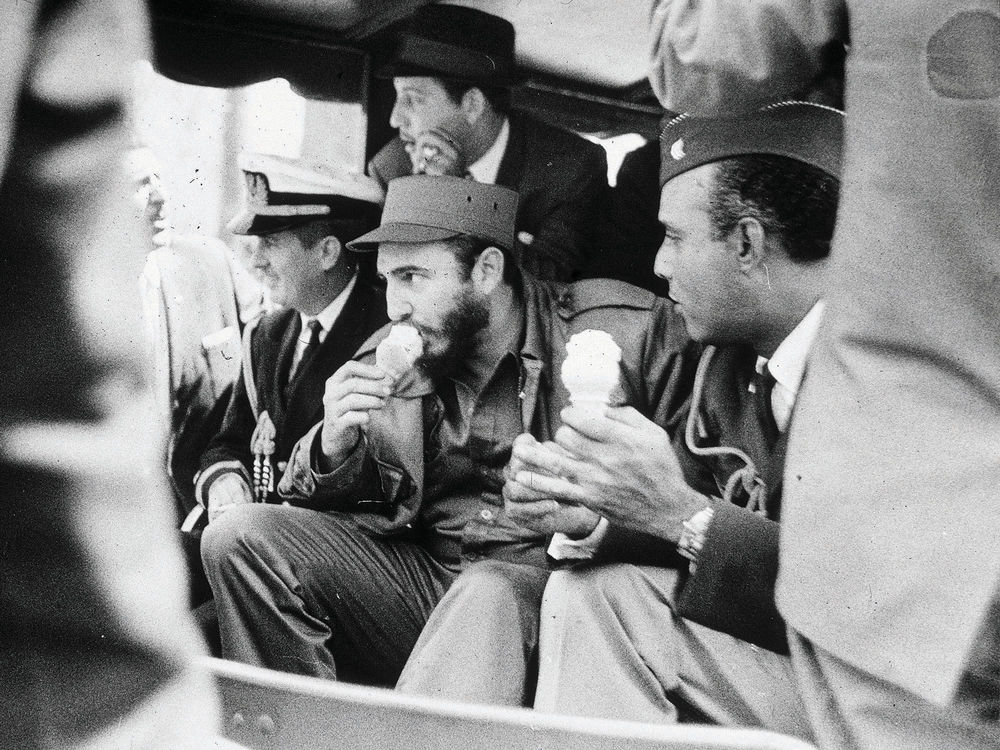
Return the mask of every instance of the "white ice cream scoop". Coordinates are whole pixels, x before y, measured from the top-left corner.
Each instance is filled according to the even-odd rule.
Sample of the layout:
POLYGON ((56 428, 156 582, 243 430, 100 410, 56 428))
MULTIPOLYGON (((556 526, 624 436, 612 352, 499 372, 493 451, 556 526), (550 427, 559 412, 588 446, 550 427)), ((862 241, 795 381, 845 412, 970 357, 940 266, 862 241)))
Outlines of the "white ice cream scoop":
POLYGON ((388 336, 377 345, 376 352, 376 366, 383 370, 393 378, 397 379, 411 369, 423 352, 423 341, 418 331, 413 326, 397 324, 391 327, 388 336))
POLYGON ((567 357, 562 364, 561 373, 563 383, 569 392, 571 403, 580 406, 591 406, 602 408, 610 403, 611 393, 618 384, 620 372, 621 349, 607 332, 593 329, 588 329, 572 335, 566 345, 567 357))

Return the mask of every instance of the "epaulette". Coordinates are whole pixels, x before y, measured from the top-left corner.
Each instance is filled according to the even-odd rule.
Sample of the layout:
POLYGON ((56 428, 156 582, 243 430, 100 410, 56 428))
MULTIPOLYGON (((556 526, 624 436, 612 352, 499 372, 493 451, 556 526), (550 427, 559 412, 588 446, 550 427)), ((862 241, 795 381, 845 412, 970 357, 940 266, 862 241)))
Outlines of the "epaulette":
POLYGON ((658 298, 651 292, 623 281, 608 279, 587 279, 566 285, 557 296, 557 303, 560 316, 568 320, 585 311, 602 308, 625 308, 641 310, 651 310, 658 298))

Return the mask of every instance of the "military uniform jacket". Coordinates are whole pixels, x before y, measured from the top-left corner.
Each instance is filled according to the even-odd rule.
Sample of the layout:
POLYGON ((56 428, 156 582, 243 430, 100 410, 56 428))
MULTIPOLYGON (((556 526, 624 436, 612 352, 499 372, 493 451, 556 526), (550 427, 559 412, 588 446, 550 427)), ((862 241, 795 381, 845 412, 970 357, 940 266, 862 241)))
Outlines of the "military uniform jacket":
MULTIPOLYGON (((763 485, 765 513, 747 511, 749 496, 742 485, 731 501, 718 503, 694 572, 683 581, 677 596, 678 612, 687 619, 781 653, 787 653, 786 627, 775 606, 774 592, 778 566, 778 537, 787 432, 774 435, 763 425, 751 387, 757 356, 751 348, 732 346, 717 350, 706 373, 704 391, 697 408, 695 446, 737 448, 750 458, 763 485)), ((733 474, 745 468, 746 463, 735 455, 707 456, 694 455, 686 444, 684 428, 674 432, 674 447, 689 484, 705 494, 719 499, 733 474)))
MULTIPOLYGON (((251 334, 249 351, 258 412, 267 411, 276 428, 274 451, 270 458, 275 487, 280 479, 293 445, 323 414, 322 400, 326 380, 347 361, 370 335, 387 321, 384 296, 379 289, 359 278, 331 330, 309 358, 300 364, 291 383, 286 380, 302 320, 297 311, 289 309, 271 313, 263 317, 251 334)), ((220 431, 210 443, 201 460, 201 469, 196 480, 196 495, 200 503, 207 505, 207 492, 212 482, 224 473, 237 471, 252 487, 253 456, 251 450, 251 439, 257 424, 257 416, 248 397, 245 377, 242 372, 235 385, 220 431)), ((272 491, 268 500, 277 499, 272 491)))
MULTIPOLYGON (((596 232, 598 209, 608 197, 606 156, 602 148, 570 132, 544 124, 521 112, 510 112, 510 137, 497 174, 496 184, 516 190, 520 196, 515 229, 531 234, 534 238, 528 247, 519 242, 518 257, 520 267, 542 279, 568 280, 580 274, 592 249, 591 244, 596 232)), ((369 174, 385 187, 391 179, 412 174, 412 163, 399 137, 392 140, 375 155, 368 166, 369 174)))
MULTIPOLYGON (((621 379, 624 401, 660 424, 677 425, 690 386, 695 358, 682 321, 667 301, 623 282, 590 279, 569 285, 538 281, 524 274, 522 292, 525 305, 525 335, 520 356, 521 414, 523 430, 542 442, 552 437, 561 423, 560 412, 570 401, 558 373, 566 354, 565 345, 572 334, 590 328, 606 330, 622 348, 621 379)), ((382 536, 404 536, 419 515, 424 498, 424 397, 434 393, 431 381, 414 368, 384 408, 370 413, 371 420, 362 442, 340 467, 326 474, 315 471, 314 452, 318 450, 320 425, 316 425, 296 446, 279 488, 281 495, 298 504, 309 504, 353 512, 360 525, 382 536)), ((383 328, 358 351, 358 359, 373 363, 375 347, 388 331, 383 328)))

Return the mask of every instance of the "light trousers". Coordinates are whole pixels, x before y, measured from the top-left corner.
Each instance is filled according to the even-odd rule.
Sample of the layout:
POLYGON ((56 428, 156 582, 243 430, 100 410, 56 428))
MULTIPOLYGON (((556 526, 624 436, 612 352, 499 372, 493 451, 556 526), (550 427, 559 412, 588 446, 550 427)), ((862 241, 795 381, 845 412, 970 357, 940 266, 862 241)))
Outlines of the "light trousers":
POLYGON ((756 727, 812 739, 805 712, 796 690, 789 658, 685 620, 676 614, 674 604, 679 571, 667 568, 614 564, 555 572, 548 581, 541 612, 540 659, 535 708, 547 712, 649 722, 676 723, 680 709, 684 717, 726 725, 756 727))

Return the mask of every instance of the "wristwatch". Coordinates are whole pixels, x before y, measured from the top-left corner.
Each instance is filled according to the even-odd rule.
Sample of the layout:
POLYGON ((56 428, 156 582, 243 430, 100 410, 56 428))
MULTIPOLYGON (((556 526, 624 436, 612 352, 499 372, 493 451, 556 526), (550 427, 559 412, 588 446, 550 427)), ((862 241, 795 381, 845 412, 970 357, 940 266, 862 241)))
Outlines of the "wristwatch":
POLYGON ((701 550, 704 544, 708 529, 714 517, 714 509, 710 506, 697 512, 689 519, 683 523, 683 529, 677 544, 677 551, 692 563, 692 569, 697 562, 701 550))

